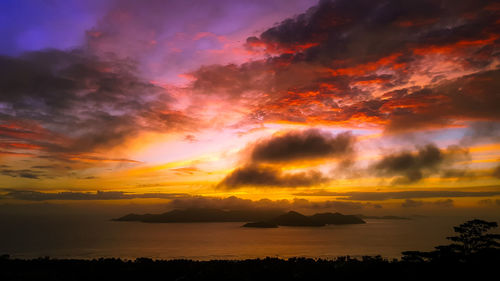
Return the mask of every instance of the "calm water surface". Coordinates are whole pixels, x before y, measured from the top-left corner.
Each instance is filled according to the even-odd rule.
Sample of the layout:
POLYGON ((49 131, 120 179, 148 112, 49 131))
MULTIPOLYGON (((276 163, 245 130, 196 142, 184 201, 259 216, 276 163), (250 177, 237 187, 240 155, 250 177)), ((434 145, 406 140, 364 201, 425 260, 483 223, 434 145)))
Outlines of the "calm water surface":
POLYGON ((380 254, 386 258, 399 257, 402 250, 431 250, 434 246, 447 243, 445 237, 453 234, 452 226, 464 222, 464 218, 423 218, 411 220, 367 220, 367 224, 359 225, 329 226, 317 228, 305 227, 282 227, 275 229, 264 229, 242 228, 242 223, 190 223, 150 224, 134 222, 114 222, 101 219, 49 219, 33 218, 13 221, 7 218, 0 218, 0 254, 9 254, 15 257, 27 258, 45 256, 64 258, 80 258, 119 257, 129 259, 144 257, 169 259, 174 258, 184 258, 205 260, 210 259, 233 259, 267 257, 288 257, 297 256, 331 258, 343 255, 355 256, 380 254))

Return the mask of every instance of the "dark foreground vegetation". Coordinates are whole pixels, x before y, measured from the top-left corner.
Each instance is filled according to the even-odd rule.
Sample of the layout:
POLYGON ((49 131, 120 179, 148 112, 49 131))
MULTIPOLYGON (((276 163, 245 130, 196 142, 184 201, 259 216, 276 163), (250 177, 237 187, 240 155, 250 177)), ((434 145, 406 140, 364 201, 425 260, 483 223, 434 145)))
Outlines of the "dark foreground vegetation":
POLYGON ((199 261, 185 260, 156 260, 141 258, 131 261, 116 259, 78 260, 63 260, 44 258, 29 260, 11 259, 7 256, 0 257, 0 280, 380 280, 497 280, 500 261, 500 235, 486 233, 489 229, 497 226, 496 222, 487 222, 479 220, 473 220, 456 227, 457 235, 448 238, 455 243, 445 246, 438 246, 433 252, 420 252, 414 251, 404 252, 402 259, 389 261, 379 256, 356 259, 348 257, 340 257, 334 260, 299 258, 284 259, 272 258, 232 261, 228 260, 199 261))

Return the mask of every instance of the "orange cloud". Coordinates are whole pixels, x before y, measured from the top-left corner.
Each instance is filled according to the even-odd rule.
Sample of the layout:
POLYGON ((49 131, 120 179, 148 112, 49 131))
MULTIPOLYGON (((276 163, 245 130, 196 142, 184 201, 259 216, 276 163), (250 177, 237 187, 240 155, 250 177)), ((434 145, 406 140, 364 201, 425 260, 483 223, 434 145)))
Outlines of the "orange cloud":
POLYGON ((345 68, 329 69, 330 73, 335 76, 343 75, 344 76, 360 76, 365 75, 371 72, 375 72, 377 70, 381 68, 388 68, 396 70, 404 68, 406 64, 404 63, 397 62, 397 59, 402 56, 402 53, 395 53, 388 56, 381 58, 376 61, 345 68))
POLYGON ((413 51, 414 54, 424 56, 422 55, 437 54, 454 54, 462 52, 466 50, 466 48, 479 47, 492 44, 497 40, 500 36, 496 35, 490 35, 486 38, 480 39, 467 39, 461 40, 455 43, 442 45, 431 45, 423 47, 414 48, 413 51))

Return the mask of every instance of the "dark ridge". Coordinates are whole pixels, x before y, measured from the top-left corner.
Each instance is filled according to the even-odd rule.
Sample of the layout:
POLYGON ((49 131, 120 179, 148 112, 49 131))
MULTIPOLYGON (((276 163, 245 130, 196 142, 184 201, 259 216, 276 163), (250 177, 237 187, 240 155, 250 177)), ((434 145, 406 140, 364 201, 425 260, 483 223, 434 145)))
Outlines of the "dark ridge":
POLYGON ((137 221, 149 223, 178 223, 201 222, 237 222, 260 221, 265 221, 284 213, 279 210, 263 210, 259 209, 243 210, 225 210, 210 208, 188 208, 190 209, 181 210, 177 209, 161 214, 147 214, 141 215, 133 214, 129 214, 119 218, 113 219, 115 221, 137 221))
POLYGON ((312 216, 310 216, 310 218, 319 223, 321 223, 327 225, 331 224, 333 225, 354 224, 362 224, 366 223, 365 221, 358 217, 354 215, 345 215, 338 213, 319 213, 312 216))
POLYGON ((269 223, 270 223, 282 226, 306 226, 317 227, 324 226, 325 224, 314 220, 311 218, 294 211, 291 211, 287 213, 279 216, 269 221, 269 223))
POLYGON ((278 225, 271 223, 260 221, 262 222, 252 222, 244 224, 242 227, 259 228, 278 228, 278 225))
POLYGON ((312 226, 317 227, 326 225, 359 224, 366 223, 360 218, 353 215, 343 215, 339 213, 322 213, 311 216, 306 216, 297 212, 291 211, 284 214, 278 210, 261 210, 257 209, 249 210, 225 210, 206 208, 192 208, 184 210, 177 209, 161 214, 146 214, 142 215, 136 214, 130 214, 112 220, 117 221, 136 221, 148 223, 173 223, 218 222, 246 222, 251 221, 252 223, 245 224, 244 227, 254 227, 267 228, 280 226, 312 226))
MULTIPOLYGON (((366 223, 360 218, 356 216, 352 215, 343 215, 339 213, 321 213, 310 216, 306 216, 294 211, 291 211, 287 213, 270 220, 260 223, 265 223, 270 225, 291 226, 311 226, 318 227, 328 225, 360 224, 366 223)), ((258 225, 258 223, 254 224, 258 225)), ((257 227, 259 226, 252 226, 257 227)))

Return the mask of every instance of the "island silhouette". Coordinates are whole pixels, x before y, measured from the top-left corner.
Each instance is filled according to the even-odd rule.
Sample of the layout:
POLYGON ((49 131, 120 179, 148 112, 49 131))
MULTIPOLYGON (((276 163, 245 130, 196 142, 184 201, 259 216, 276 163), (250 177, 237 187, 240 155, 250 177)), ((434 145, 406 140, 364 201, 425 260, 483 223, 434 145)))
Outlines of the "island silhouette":
POLYGON ((278 210, 264 210, 260 209, 240 210, 226 210, 210 208, 190 208, 186 209, 177 209, 160 214, 129 214, 111 220, 116 221, 135 221, 149 223, 185 223, 208 222, 248 222, 242 227, 268 228, 275 228, 279 226, 314 227, 319 227, 327 225, 358 224, 362 224, 366 222, 357 216, 353 215, 344 215, 340 213, 319 213, 309 216, 304 215, 294 211, 285 212, 278 210))
POLYGON ((352 215, 345 215, 338 213, 318 213, 311 216, 306 216, 297 212, 293 211, 289 211, 289 212, 274 218, 267 221, 263 221, 244 224, 243 227, 269 228, 281 226, 298 226, 317 227, 321 227, 327 225, 357 224, 362 224, 367 223, 359 217, 352 215))

